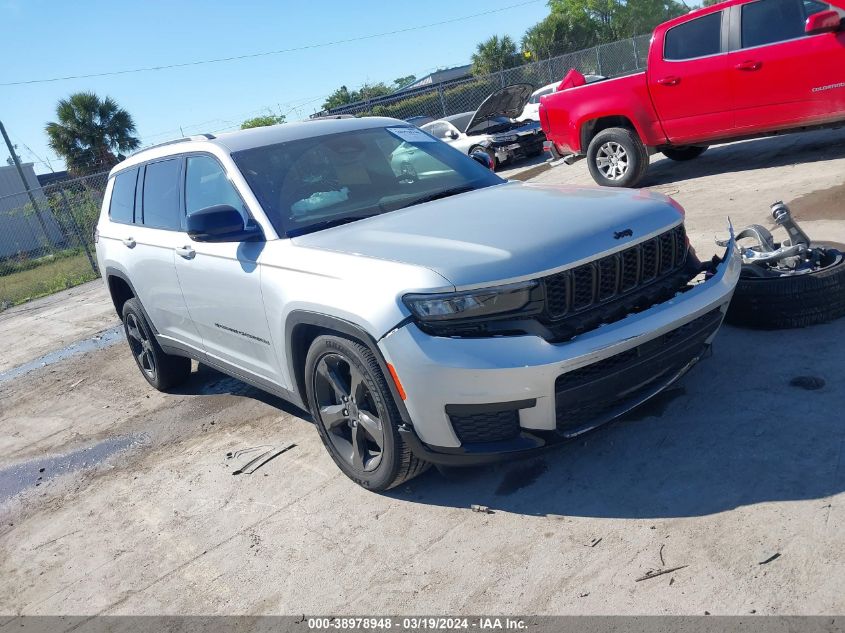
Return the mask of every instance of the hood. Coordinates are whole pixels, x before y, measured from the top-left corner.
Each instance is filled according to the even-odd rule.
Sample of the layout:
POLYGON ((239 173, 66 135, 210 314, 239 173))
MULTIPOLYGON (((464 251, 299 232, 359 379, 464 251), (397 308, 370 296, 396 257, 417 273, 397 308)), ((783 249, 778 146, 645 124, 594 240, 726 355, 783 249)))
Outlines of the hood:
POLYGON ((639 190, 540 185, 509 182, 418 205, 340 226, 292 238, 294 245, 371 257, 424 267, 436 272, 460 289, 533 278, 554 272, 629 246, 670 228, 683 221, 681 213, 665 195, 639 190), (632 236, 615 237, 629 229, 632 236))
POLYGON ((465 130, 470 130, 476 125, 487 119, 498 116, 505 116, 513 119, 519 116, 528 102, 534 89, 531 84, 523 83, 507 86, 493 93, 484 100, 478 108, 467 126, 465 130))

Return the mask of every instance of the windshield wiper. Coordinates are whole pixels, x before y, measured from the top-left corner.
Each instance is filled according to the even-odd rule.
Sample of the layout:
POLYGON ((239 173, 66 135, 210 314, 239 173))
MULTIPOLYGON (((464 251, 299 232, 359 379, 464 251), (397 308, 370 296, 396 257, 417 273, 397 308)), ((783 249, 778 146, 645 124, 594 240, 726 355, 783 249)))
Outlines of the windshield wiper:
POLYGON ((292 229, 285 232, 288 237, 293 237, 345 224, 375 216, 379 213, 353 216, 347 216, 325 220, 302 227, 292 229))
POLYGON ((403 207, 404 208, 448 197, 462 193, 474 190, 476 187, 464 185, 464 186, 455 187, 443 190, 414 199, 413 201, 403 207))

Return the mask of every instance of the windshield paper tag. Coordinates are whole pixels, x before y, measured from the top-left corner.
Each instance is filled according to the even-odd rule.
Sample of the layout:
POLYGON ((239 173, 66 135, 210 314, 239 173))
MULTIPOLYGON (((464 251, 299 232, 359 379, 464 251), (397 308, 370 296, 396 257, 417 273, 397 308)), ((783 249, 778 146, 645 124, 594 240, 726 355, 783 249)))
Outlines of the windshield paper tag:
POLYGON ((418 128, 404 127, 394 127, 392 128, 386 128, 390 133, 404 141, 411 143, 420 143, 435 142, 436 139, 433 138, 418 128))

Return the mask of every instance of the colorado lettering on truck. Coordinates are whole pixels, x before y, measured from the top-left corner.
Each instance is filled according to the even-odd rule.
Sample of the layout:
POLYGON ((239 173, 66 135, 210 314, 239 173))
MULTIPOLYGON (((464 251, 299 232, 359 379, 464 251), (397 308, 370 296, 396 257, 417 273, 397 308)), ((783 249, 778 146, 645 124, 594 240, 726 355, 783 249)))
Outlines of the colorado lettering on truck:
POLYGON ((541 98, 540 119, 553 153, 572 162, 586 157, 591 175, 598 184, 619 187, 637 186, 648 169, 650 155, 659 152, 676 162, 698 158, 711 144, 845 124, 845 28, 845 0, 728 0, 663 23, 653 31, 645 72, 588 84, 578 72, 571 72, 559 91, 541 98))

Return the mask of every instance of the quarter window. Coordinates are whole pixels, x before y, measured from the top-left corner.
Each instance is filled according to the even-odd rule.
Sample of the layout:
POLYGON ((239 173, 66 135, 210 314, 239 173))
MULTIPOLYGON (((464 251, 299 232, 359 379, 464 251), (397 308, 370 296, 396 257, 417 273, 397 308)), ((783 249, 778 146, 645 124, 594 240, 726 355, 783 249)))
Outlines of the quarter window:
POLYGON ((227 205, 237 209, 248 221, 248 214, 240 197, 220 164, 213 158, 209 156, 190 156, 187 160, 186 185, 186 213, 190 214, 201 209, 219 205, 227 205))
POLYGON ((803 37, 805 33, 804 28, 805 17, 802 3, 798 0, 761 0, 748 4, 742 5, 742 27, 741 42, 742 48, 755 47, 803 37))
POLYGON ((181 226, 179 179, 181 163, 181 159, 170 159, 146 165, 143 192, 143 224, 150 227, 173 230, 179 230, 181 226))
POLYGON ((664 49, 664 59, 672 61, 681 61, 718 54, 721 50, 721 30, 722 12, 717 12, 684 23, 671 29, 666 33, 664 49))
POLYGON ((134 208, 135 192, 138 169, 132 169, 120 173, 115 176, 110 205, 109 210, 110 219, 115 222, 132 224, 134 220, 134 208))

